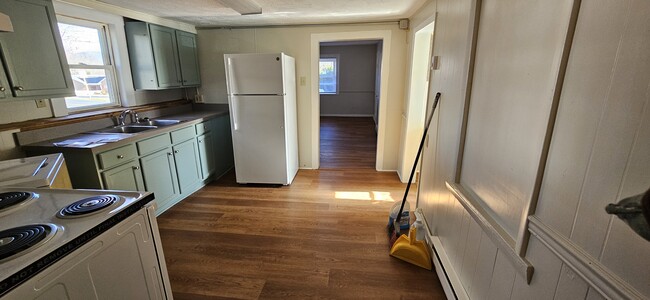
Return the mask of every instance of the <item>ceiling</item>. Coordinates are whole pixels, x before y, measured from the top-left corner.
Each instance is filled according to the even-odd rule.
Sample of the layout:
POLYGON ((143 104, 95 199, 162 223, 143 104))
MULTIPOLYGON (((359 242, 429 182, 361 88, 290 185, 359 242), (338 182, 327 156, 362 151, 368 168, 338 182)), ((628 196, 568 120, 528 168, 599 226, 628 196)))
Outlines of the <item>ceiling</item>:
POLYGON ((350 23, 395 21, 401 18, 408 18, 428 0, 268 0, 253 0, 262 7, 262 14, 252 15, 242 15, 230 8, 225 6, 218 0, 97 0, 102 2, 164 18, 175 20, 195 25, 197 27, 228 27, 315 24, 350 23))

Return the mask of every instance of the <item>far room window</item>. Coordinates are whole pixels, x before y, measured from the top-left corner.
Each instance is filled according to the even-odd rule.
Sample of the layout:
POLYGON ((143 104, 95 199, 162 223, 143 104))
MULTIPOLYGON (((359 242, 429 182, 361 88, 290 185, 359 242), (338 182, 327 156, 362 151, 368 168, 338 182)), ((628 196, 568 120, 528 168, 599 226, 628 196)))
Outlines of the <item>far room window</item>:
POLYGON ((320 94, 338 94, 338 58, 334 57, 321 57, 319 63, 319 90, 320 94))
POLYGON ((108 26, 104 24, 59 16, 59 21, 58 25, 74 85, 76 96, 64 98, 68 111, 78 111, 119 105, 119 94, 116 84, 115 70, 108 40, 108 26))

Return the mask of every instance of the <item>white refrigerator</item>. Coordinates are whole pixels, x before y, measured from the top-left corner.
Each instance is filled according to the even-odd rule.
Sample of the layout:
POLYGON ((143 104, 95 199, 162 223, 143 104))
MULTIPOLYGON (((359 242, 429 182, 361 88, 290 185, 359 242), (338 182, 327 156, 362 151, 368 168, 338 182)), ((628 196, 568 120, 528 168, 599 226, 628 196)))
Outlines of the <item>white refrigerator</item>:
POLYGON ((224 54, 228 99, 230 110, 236 178, 237 183, 253 183, 290 185, 298 171, 297 117, 296 102, 295 59, 282 53, 271 53, 269 54, 224 54))

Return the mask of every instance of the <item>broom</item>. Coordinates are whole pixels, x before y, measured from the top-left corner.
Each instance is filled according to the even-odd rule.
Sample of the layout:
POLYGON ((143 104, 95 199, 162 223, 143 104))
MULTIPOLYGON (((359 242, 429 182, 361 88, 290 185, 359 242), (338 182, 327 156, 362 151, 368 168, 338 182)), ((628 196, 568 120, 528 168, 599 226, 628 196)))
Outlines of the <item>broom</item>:
POLYGON ((389 244, 389 248, 392 248, 393 244, 397 241, 400 233, 400 227, 399 223, 401 219, 403 210, 405 205, 412 181, 417 168, 418 163, 424 144, 430 124, 441 96, 441 92, 437 92, 435 97, 432 110, 426 122, 424 129, 422 138, 419 147, 406 188, 400 208, 396 218, 391 227, 391 224, 388 224, 387 228, 390 239, 389 244))

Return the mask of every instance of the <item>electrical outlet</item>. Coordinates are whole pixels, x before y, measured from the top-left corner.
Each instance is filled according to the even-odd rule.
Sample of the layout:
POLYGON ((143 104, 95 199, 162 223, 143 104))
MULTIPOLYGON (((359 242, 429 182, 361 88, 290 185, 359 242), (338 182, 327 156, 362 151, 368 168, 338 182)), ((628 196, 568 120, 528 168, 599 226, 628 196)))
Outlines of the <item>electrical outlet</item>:
POLYGON ((199 94, 196 94, 195 97, 195 103, 204 103, 204 100, 203 95, 199 94))
POLYGON ((46 100, 44 99, 38 99, 40 100, 35 100, 36 106, 38 108, 42 108, 46 107, 46 100))

